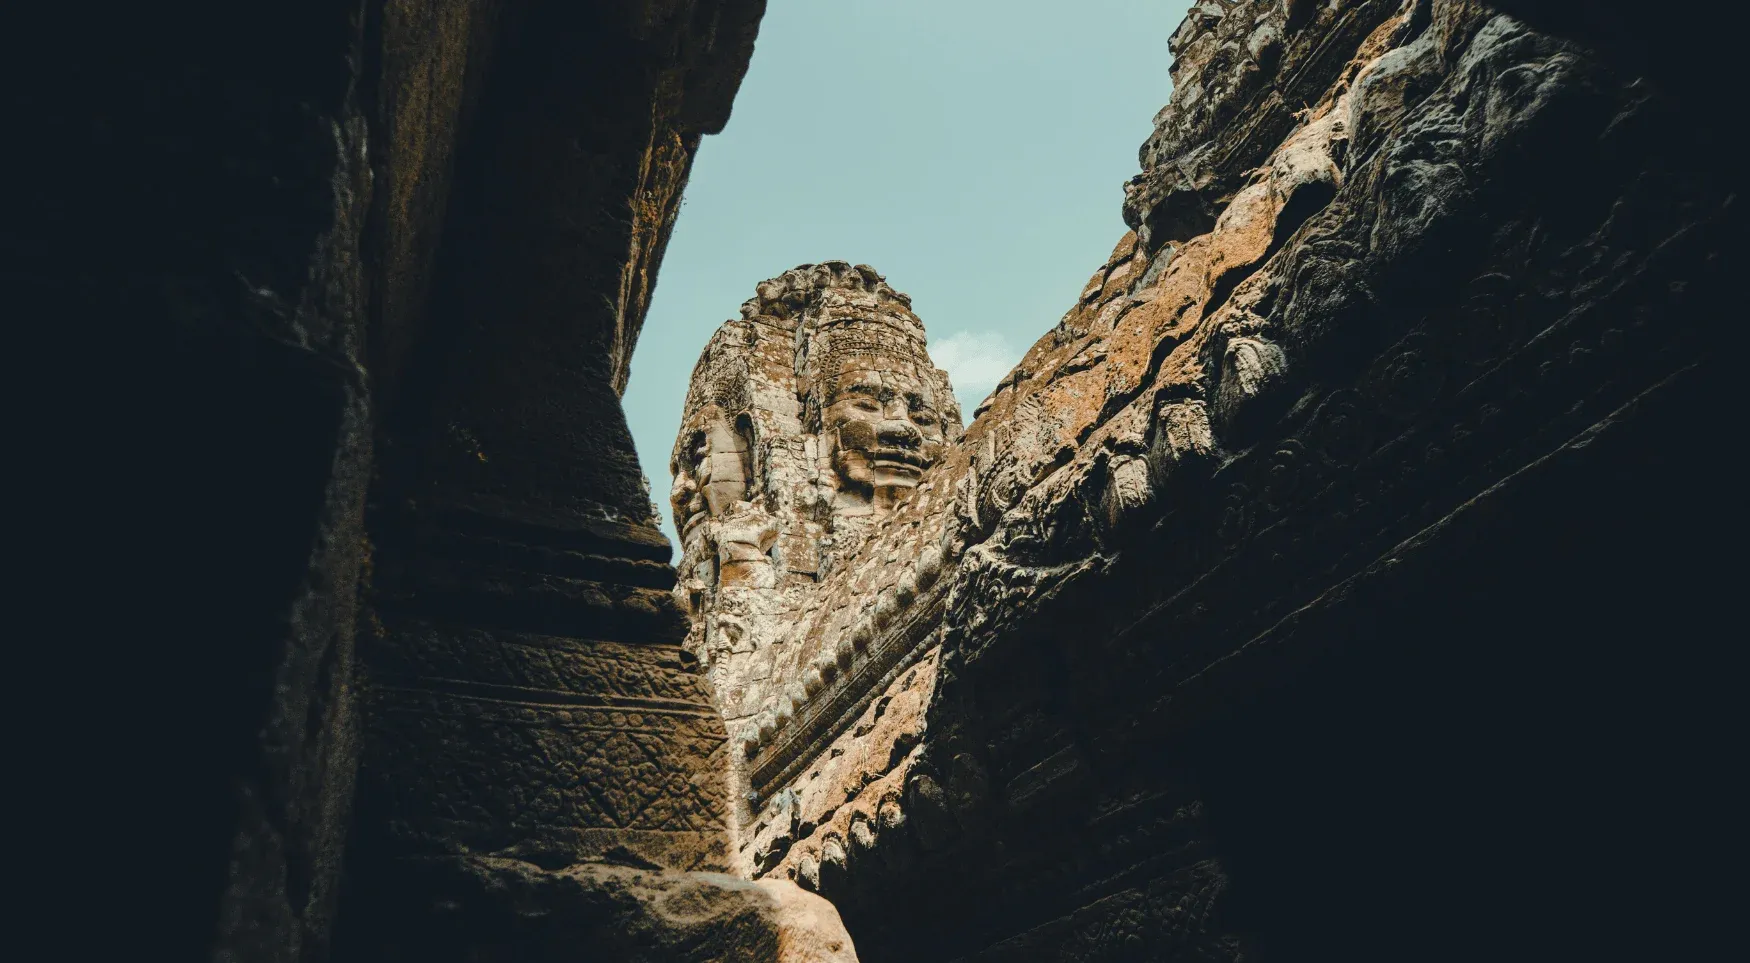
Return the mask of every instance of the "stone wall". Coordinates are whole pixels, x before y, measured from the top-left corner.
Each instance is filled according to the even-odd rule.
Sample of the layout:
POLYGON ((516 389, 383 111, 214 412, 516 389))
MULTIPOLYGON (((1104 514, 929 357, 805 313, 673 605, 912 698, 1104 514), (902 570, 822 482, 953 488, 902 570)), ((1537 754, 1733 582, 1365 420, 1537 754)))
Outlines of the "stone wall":
MULTIPOLYGON (((745 762, 778 733, 791 731, 797 713, 827 687, 844 689, 877 670, 857 643, 794 632, 820 614, 820 584, 831 582, 899 503, 916 496, 917 477, 960 437, 961 415, 946 376, 929 360, 923 327, 905 295, 895 291, 871 267, 831 262, 801 266, 760 284, 738 319, 725 322, 707 345, 694 372, 672 461, 675 486, 670 498, 683 549, 676 596, 692 617, 686 647, 699 657, 730 729, 729 783, 734 797, 746 801, 751 788, 745 762)), ((741 835, 750 815, 745 805, 731 825, 737 842, 733 863, 743 873, 754 871, 741 835)))
POLYGON ((76 956, 109 939, 176 959, 289 960, 480 957, 756 960, 851 959, 831 906, 785 883, 748 884, 704 871, 723 863, 722 723, 706 700, 669 592, 674 579, 617 400, 698 139, 721 128, 750 55, 762 2, 561 4, 534 0, 373 0, 105 12, 35 9, 16 28, 31 41, 6 89, 20 128, 40 138, 17 210, 5 218, 6 267, 43 333, 72 341, 30 353, 65 366, 57 392, 76 421, 53 432, 83 453, 53 459, 69 508, 44 517, 93 519, 102 535, 67 539, 41 570, 91 573, 61 612, 87 612, 70 644, 44 646, 40 679, 78 679, 95 712, 43 707, 69 738, 44 740, 45 761, 73 771, 33 827, 70 908, 63 943, 76 956), (527 922, 533 905, 560 907, 555 931, 527 922))
POLYGON ((866 959, 1238 959, 1245 956, 1537 955, 1565 942, 1612 956, 1652 950, 1697 891, 1658 896, 1659 916, 1624 924, 1629 879, 1694 873, 1695 851, 1673 840, 1622 853, 1586 839, 1649 805, 1670 819, 1708 791, 1685 733, 1718 731, 1708 686, 1675 666, 1691 660, 1728 674, 1709 625, 1721 615, 1705 542, 1675 503, 1721 499, 1725 389, 1711 322, 1730 313, 1729 266, 1743 263, 1733 179, 1666 52, 1626 56, 1568 8, 1541 7, 1537 30, 1490 5, 1457 0, 1198 3, 1171 42, 1176 86, 1125 192, 1126 233, 1056 328, 1039 340, 912 492, 809 592, 786 638, 839 664, 794 663, 774 680, 799 688, 742 750, 752 795, 738 865, 814 888, 840 905, 866 959), (1642 787, 1612 794, 1613 770, 1642 787))
POLYGON ((17 442, 25 548, 25 606, 45 612, 19 644, 27 888, 71 917, 49 931, 75 957, 104 940, 181 959, 482 958, 844 959, 836 915, 787 880, 837 899, 868 959, 1105 960, 1283 957, 1699 957, 1733 917, 1712 877, 1727 834, 1737 668, 1728 618, 1737 519, 1728 379, 1744 234, 1728 128, 1706 94, 1725 78, 1729 31, 1671 12, 1569 0, 1200 3, 1174 44, 1178 87, 1126 195, 1131 233, 932 471, 881 501, 856 549, 832 555, 777 672, 790 719, 729 750, 703 688, 616 400, 697 137, 722 126, 762 8, 758 3, 278 3, 104 11, 42 4, 21 15, 8 95, 25 165, 3 228, 26 375, 46 375, 17 442), (734 813, 714 760, 739 752, 755 805, 734 813), (693 869, 727 865, 764 873, 758 885, 693 869))
MULTIPOLYGON (((464 84, 446 110, 469 125, 458 138, 439 236, 431 241, 430 292, 403 302, 424 327, 410 334, 385 323, 378 348, 397 381, 380 426, 383 452, 366 511, 370 570, 360 628, 361 738, 358 806, 348 850, 348 891, 337 944, 340 959, 470 959, 499 952, 534 961, 596 951, 611 959, 779 959, 798 932, 795 914, 825 905, 807 894, 738 886, 711 873, 726 866, 724 732, 693 659, 679 645, 687 624, 671 598, 674 576, 617 397, 698 138, 721 127, 748 53, 759 5, 595 6, 524 4, 480 14, 497 29, 472 91, 464 84)), ((425 92, 416 84, 396 91, 415 100, 425 92)))
POLYGON ((358 74, 361 4, 343 1, 105 12, 43 6, 7 19, 18 45, 5 86, 24 165, 1 227, 15 316, 31 329, 14 356, 50 403, 40 442, 20 445, 46 466, 29 515, 56 532, 29 566, 55 584, 18 593, 59 624, 32 678, 78 683, 80 708, 46 697, 36 717, 60 720, 37 738, 46 790, 30 834, 47 850, 30 862, 51 869, 29 887, 69 913, 63 954, 101 955, 91 946, 115 939, 177 958, 319 959, 325 952, 340 870, 353 771, 351 665, 362 506, 372 458, 371 397, 360 365, 369 296, 367 227, 374 183, 358 74))

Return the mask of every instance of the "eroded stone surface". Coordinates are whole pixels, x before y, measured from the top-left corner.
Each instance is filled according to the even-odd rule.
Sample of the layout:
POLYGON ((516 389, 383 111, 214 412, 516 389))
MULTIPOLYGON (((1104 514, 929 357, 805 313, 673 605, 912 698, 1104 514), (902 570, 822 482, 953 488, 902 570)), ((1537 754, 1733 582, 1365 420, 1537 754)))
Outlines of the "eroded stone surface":
MULTIPOLYGON (((677 595, 694 617, 687 645, 699 656, 730 728, 732 784, 745 791, 747 748, 797 729, 799 715, 859 672, 872 672, 869 655, 848 639, 843 647, 823 647, 820 639, 792 635, 819 607, 818 590, 900 505, 927 496, 918 480, 960 436, 960 413, 946 376, 929 361, 922 324, 901 295, 869 267, 829 262, 797 268, 758 285, 758 294, 715 334, 696 366, 672 462, 675 479, 671 502, 683 549, 677 595)), ((891 600, 867 613, 873 619, 897 605, 891 600)))
MULTIPOLYGON (((733 752, 754 794, 733 856, 739 869, 794 880, 838 900, 854 928, 898 918, 948 939, 924 955, 986 959, 1240 959, 1250 936, 1223 914, 1232 876, 1197 780, 1244 784, 1242 760, 1201 758, 1190 733, 1242 712, 1275 719, 1265 689, 1377 629, 1367 609, 1395 589, 1437 608, 1458 603, 1400 575, 1397 557, 1450 537, 1479 494, 1600 446, 1565 440, 1649 407, 1636 400, 1702 357, 1701 336, 1684 304, 1719 296, 1713 250, 1727 243, 1736 205, 1731 182, 1694 161, 1673 106, 1632 73, 1475 1, 1217 2, 1198 3, 1173 41, 1176 87, 1125 195, 1126 234, 1056 328, 1038 341, 912 491, 789 597, 784 658, 717 691, 720 701, 782 693, 771 718, 733 752), (1337 608, 1321 632, 1297 631, 1298 619, 1337 608)), ((885 937, 863 948, 870 958, 915 958, 916 945, 885 937)), ((1518 563, 1499 543, 1496 569, 1518 563)))
POLYGON ((383 944, 383 952, 391 957, 430 960, 473 960, 505 954, 529 963, 572 963, 594 959, 619 963, 856 963, 856 956, 836 911, 826 900, 781 880, 750 881, 718 873, 674 873, 649 867, 588 863, 553 869, 504 857, 470 857, 429 862, 388 904, 400 915, 425 921, 383 944))
MULTIPOLYGON (((370 558, 361 623, 359 815, 350 837, 344 959, 379 959, 408 934, 438 924, 440 905, 396 902, 410 875, 454 875, 456 903, 472 905, 502 887, 523 887, 558 914, 587 913, 606 879, 628 865, 657 890, 727 866, 724 727, 684 640, 688 622, 675 603, 669 547, 657 530, 618 396, 698 138, 723 126, 764 3, 703 0, 662 6, 529 4, 501 14, 490 5, 389 4, 390 73, 381 92, 408 117, 384 138, 418 163, 391 181, 384 208, 408 233, 390 233, 383 318, 372 339, 387 398, 367 518, 370 558), (480 860, 527 861, 523 868, 487 875, 480 860), (466 164, 448 157, 452 137, 470 145, 466 164)), ((639 927, 673 928, 672 913, 639 920, 640 899, 618 897, 612 920, 555 922, 602 944, 567 950, 580 959, 622 956, 639 927)), ((503 937, 459 931, 434 951, 462 958, 533 955, 544 930, 516 929, 503 937)), ((774 946, 725 954, 770 959, 774 946)))

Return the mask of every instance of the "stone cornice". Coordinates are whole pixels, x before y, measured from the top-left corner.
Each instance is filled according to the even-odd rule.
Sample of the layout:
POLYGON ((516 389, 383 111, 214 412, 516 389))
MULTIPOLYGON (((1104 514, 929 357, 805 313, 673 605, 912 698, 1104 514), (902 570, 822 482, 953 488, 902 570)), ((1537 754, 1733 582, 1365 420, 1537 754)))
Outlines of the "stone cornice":
POLYGON ((833 740, 848 729, 878 695, 885 690, 930 647, 946 610, 950 581, 939 579, 896 613, 886 629, 873 631, 865 640, 868 623, 858 623, 832 650, 842 658, 847 647, 853 654, 851 668, 841 671, 803 704, 794 708, 794 721, 765 738, 743 744, 750 763, 751 790, 762 802, 789 782, 833 740))

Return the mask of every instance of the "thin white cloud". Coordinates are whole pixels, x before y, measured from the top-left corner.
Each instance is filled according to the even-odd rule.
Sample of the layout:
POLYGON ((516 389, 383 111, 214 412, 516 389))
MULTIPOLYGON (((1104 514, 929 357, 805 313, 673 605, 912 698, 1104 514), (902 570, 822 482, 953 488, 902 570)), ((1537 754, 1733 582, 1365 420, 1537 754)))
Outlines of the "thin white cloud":
POLYGON ((1020 359, 1023 353, 1000 332, 992 330, 975 331, 961 330, 931 343, 928 350, 935 364, 948 373, 965 416, 969 418, 976 407, 1020 359))

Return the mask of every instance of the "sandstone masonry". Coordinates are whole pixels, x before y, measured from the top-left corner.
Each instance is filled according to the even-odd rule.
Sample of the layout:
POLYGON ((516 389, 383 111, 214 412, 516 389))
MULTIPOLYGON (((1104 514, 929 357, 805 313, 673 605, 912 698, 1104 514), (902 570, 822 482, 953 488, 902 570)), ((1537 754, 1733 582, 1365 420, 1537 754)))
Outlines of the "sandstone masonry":
MULTIPOLYGON (((895 668, 866 649, 873 634, 840 634, 832 647, 792 633, 819 613, 819 586, 835 576, 900 503, 927 495, 917 481, 961 435, 960 413, 945 374, 929 362, 922 324, 901 295, 869 267, 829 262, 799 267, 758 285, 758 294, 714 335, 696 366, 671 464, 676 481, 670 498, 683 551, 676 594, 694 617, 687 644, 699 657, 731 730, 731 781, 747 815, 758 808, 761 794, 750 785, 746 762, 776 739, 792 739, 813 717, 802 714, 823 690, 895 668)), ((738 859, 744 872, 753 872, 744 852, 738 859)))
MULTIPOLYGON (((1517 669, 1559 689, 1550 637, 1475 623, 1486 610, 1622 611, 1609 549, 1573 555, 1604 492, 1584 476, 1657 490, 1662 473, 1638 467, 1632 451, 1670 429, 1667 414, 1713 392, 1697 321, 1723 289, 1706 252, 1726 244, 1737 205, 1729 182, 1695 164, 1680 112, 1650 81, 1485 4, 1460 0, 1213 1, 1196 4, 1171 42, 1175 87, 1124 195, 1125 232, 1055 329, 1046 333, 907 492, 839 538, 830 460, 790 374, 804 370, 787 331, 757 355, 759 300, 707 347, 688 397, 690 417, 708 396, 734 399, 681 433, 676 466, 695 450, 734 480, 723 504, 747 497, 759 536, 727 508, 716 547, 689 540, 683 574, 696 617, 692 636, 732 726, 739 812, 732 858, 740 872, 793 879, 836 900, 868 959, 1243 959, 1260 946, 1336 951, 1299 906, 1338 914, 1344 898, 1393 904, 1392 933, 1440 929, 1447 914, 1367 875, 1423 879, 1392 861, 1393 842, 1324 800, 1430 759, 1391 741, 1400 727, 1451 753, 1438 712, 1463 715, 1462 688, 1490 693, 1514 719, 1537 711, 1488 669, 1497 644, 1523 655, 1517 669), (1351 851, 1325 849, 1328 831, 1275 810, 1278 801, 1344 829, 1351 851), (1372 728, 1319 699, 1378 709, 1372 728), (756 432, 735 434, 736 419, 769 408, 756 432), (1373 764, 1324 761, 1332 743, 1373 764), (1258 766, 1302 780, 1285 788, 1259 775, 1258 766)), ((1474 885, 1524 828, 1489 819, 1466 851, 1443 852, 1430 892, 1474 885)), ((1683 538, 1642 502, 1621 543, 1672 546, 1683 538)), ((1506 725, 1472 732, 1509 769, 1523 750, 1506 725)), ((1533 780, 1522 790, 1553 802, 1578 789, 1533 780)), ((1427 819, 1457 819, 1444 802, 1424 802, 1427 819)), ((1627 642, 1604 615, 1592 632, 1627 642)))

